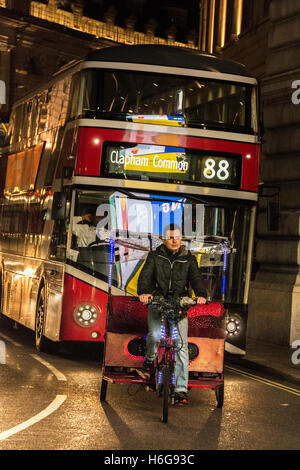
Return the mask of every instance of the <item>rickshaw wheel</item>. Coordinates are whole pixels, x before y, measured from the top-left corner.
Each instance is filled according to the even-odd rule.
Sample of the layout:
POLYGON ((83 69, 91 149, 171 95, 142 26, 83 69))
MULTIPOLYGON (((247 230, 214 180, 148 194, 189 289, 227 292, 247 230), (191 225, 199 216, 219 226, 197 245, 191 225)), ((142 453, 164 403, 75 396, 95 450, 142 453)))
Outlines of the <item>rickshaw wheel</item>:
POLYGON ((168 365, 165 365, 163 369, 163 414, 162 421, 167 424, 168 420, 169 401, 170 389, 170 369, 168 365))
POLYGON ((218 408, 222 408, 223 407, 224 397, 224 385, 223 385, 216 389, 215 390, 216 398, 217 402, 217 406, 218 408))
POLYGON ((106 400, 107 386, 108 382, 106 381, 108 380, 102 379, 100 395, 100 401, 104 401, 106 400))

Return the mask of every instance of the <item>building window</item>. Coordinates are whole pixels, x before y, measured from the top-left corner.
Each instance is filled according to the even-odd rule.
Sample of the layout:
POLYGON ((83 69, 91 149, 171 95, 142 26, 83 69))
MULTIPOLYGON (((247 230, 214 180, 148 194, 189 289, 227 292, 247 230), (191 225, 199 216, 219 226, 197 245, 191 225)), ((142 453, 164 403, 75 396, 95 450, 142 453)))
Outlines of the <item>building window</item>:
POLYGON ((268 17, 269 15, 269 11, 271 0, 264 0, 264 17, 268 17))
POLYGON ((254 0, 247 0, 243 5, 243 9, 242 28, 242 32, 252 27, 253 26, 254 8, 254 0))
POLYGON ((234 0, 228 0, 227 5, 226 24, 226 32, 225 43, 226 43, 230 42, 231 38, 232 31, 233 25, 233 18, 234 4, 234 0))
POLYGON ((219 32, 219 24, 220 6, 220 0, 216 0, 215 5, 215 9, 214 28, 214 41, 213 39, 214 48, 214 50, 217 44, 218 46, 219 32))

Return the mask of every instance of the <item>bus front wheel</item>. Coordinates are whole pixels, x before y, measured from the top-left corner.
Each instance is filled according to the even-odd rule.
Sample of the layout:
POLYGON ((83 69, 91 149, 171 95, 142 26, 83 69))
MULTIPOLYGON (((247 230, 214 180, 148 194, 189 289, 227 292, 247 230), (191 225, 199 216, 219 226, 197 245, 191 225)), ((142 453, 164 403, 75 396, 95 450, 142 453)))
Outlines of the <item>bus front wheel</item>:
POLYGON ((43 285, 39 292, 38 297, 36 309, 35 328, 35 345, 38 352, 47 352, 47 346, 48 342, 44 335, 45 321, 45 314, 46 310, 45 305, 46 305, 45 292, 45 288, 43 285))

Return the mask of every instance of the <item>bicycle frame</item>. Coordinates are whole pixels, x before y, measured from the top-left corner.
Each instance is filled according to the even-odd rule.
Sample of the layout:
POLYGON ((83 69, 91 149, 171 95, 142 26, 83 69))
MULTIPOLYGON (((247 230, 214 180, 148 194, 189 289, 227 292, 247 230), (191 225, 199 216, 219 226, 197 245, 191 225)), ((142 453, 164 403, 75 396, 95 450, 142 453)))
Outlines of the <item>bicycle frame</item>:
POLYGON ((175 377, 175 341, 177 338, 178 329, 177 331, 177 324, 169 323, 168 317, 162 314, 161 319, 161 339, 159 344, 159 348, 164 349, 161 359, 157 361, 158 373, 158 385, 162 385, 162 379, 163 375, 162 370, 164 366, 168 366, 170 371, 170 393, 172 400, 174 399, 175 377))
MULTIPOLYGON (((163 396, 163 407, 162 422, 168 422, 168 410, 169 400, 174 405, 175 391, 175 353, 178 346, 175 344, 179 334, 178 325, 178 321, 174 318, 170 319, 168 315, 164 310, 162 305, 161 320, 161 337, 158 349, 164 350, 161 357, 156 360, 156 375, 157 389, 159 396, 163 396)), ((152 305, 160 305, 164 302, 161 298, 160 301, 151 302, 152 305)), ((175 311, 175 306, 173 312, 175 311)))

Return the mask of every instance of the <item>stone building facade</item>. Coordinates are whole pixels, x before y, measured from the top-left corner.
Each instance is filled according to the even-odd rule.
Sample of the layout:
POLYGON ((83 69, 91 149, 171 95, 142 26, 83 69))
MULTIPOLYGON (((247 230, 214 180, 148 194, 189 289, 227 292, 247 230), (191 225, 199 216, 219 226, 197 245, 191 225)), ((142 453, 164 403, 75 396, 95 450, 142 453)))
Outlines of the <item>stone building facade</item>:
POLYGON ((300 105, 292 97, 300 77, 300 3, 292 0, 272 0, 270 7, 270 20, 265 73, 261 83, 263 102, 263 114, 265 130, 261 171, 262 180, 268 185, 273 192, 276 187, 279 192, 280 213, 278 230, 270 231, 267 227, 266 220, 267 216, 265 198, 261 202, 261 209, 258 220, 256 258, 259 264, 259 268, 251 288, 249 335, 280 344, 291 344, 300 337, 300 180, 300 105))
POLYGON ((300 137, 299 129, 300 121, 300 81, 300 3, 293 0, 273 0, 264 2, 260 0, 233 0, 232 21, 227 16, 231 14, 228 8, 230 0, 202 0, 201 5, 206 13, 202 12, 202 40, 209 37, 209 32, 205 35, 205 16, 211 20, 210 29, 215 28, 213 44, 208 41, 201 44, 209 51, 218 51, 225 56, 244 63, 260 81, 264 135, 262 145, 261 170, 262 195, 259 199, 256 240, 254 257, 255 261, 249 299, 248 337, 277 344, 288 345, 300 339, 300 278, 299 274, 300 258, 300 137), (272 226, 268 222, 271 213, 269 201, 276 206, 277 198, 280 209, 278 223, 272 226), (219 7, 219 20, 213 19, 212 8, 216 12, 219 7), (221 14, 226 3, 227 9, 225 15, 221 14), (231 30, 226 32, 229 25, 231 30))

